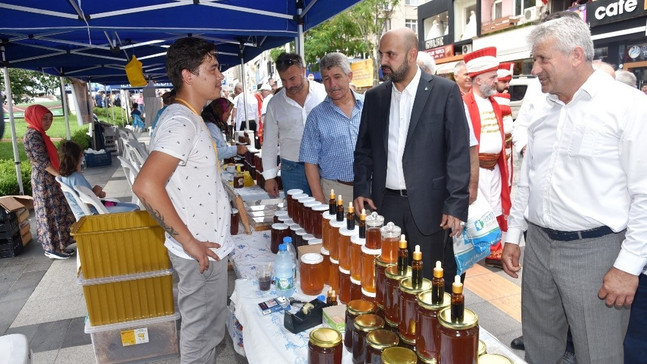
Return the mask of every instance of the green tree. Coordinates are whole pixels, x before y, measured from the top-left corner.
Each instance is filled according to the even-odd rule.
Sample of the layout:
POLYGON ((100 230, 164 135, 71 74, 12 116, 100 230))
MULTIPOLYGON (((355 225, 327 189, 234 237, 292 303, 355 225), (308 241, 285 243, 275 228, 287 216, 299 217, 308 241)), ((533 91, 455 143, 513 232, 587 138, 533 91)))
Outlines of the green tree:
POLYGON ((366 42, 361 38, 360 29, 352 18, 350 12, 346 11, 339 14, 307 32, 305 37, 306 63, 315 63, 327 53, 337 51, 345 54, 348 56, 356 56, 366 54, 368 50, 366 42))
MULTIPOLYGON (((60 82, 56 77, 33 71, 12 68, 8 70, 10 79, 13 103, 17 104, 30 102, 33 97, 44 94, 54 94, 54 91, 59 88, 60 82)), ((5 89, 4 80, 4 76, 0 80, 0 84, 3 90, 5 89)))

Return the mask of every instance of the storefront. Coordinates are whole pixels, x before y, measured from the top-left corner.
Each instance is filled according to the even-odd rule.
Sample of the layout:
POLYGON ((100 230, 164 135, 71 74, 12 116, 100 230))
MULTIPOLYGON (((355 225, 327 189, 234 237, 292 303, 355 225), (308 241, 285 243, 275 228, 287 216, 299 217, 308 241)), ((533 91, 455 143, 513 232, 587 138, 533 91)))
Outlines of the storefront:
POLYGON ((646 33, 647 11, 645 0, 600 0, 587 4, 586 19, 590 26, 595 49, 594 59, 600 59, 625 70, 633 72, 637 78, 639 88, 647 83, 647 37, 646 33))

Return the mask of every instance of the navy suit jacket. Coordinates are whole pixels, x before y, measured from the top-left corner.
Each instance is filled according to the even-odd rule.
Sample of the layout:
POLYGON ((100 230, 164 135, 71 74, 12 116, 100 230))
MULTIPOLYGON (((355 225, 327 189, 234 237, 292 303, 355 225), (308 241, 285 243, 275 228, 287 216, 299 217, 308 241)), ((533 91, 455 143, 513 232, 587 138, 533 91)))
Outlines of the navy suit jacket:
MULTIPOLYGON (((422 72, 413 107, 402 162, 410 207, 415 223, 422 233, 428 235, 439 231, 442 214, 452 215, 463 221, 467 220, 470 172, 469 133, 464 106, 458 86, 452 81, 422 72)), ((385 188, 387 165, 390 105, 393 83, 388 81, 366 92, 354 157, 354 197, 371 197, 379 211, 382 204, 385 188)))

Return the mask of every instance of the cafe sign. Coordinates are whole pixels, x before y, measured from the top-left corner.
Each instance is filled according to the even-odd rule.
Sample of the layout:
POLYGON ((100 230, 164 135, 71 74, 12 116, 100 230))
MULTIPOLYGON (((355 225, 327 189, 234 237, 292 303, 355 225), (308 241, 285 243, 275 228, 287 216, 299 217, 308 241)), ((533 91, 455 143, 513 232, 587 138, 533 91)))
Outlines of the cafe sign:
POLYGON ((647 16, 647 12, 645 9, 645 0, 599 0, 587 4, 587 19, 590 23, 591 27, 598 25, 606 24, 643 16, 647 16))
POLYGON ((434 48, 426 51, 428 53, 435 59, 437 59, 454 56, 454 49, 453 45, 446 45, 446 46, 434 48))

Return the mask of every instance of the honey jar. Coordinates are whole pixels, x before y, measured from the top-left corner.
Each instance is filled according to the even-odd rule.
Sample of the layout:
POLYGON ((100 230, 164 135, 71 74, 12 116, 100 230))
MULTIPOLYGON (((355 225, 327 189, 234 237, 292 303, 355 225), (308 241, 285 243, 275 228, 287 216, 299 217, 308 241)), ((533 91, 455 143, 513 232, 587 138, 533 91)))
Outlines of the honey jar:
POLYGON ((306 196, 307 198, 307 194, 304 194, 302 190, 298 189, 289 189, 286 194, 286 198, 288 210, 288 216, 294 220, 297 200, 298 197, 302 197, 306 196))
POLYGON ((376 308, 375 304, 371 302, 359 299, 360 300, 352 300, 346 304, 345 323, 345 327, 344 344, 348 349, 352 349, 352 333, 354 326, 354 322, 355 318, 361 315, 365 314, 374 313, 376 308))
POLYGON ((341 334, 335 330, 330 328, 318 328, 311 331, 309 336, 308 351, 308 364, 341 364, 343 349, 341 343, 341 334))
POLYGON ((375 314, 364 314, 356 317, 354 321, 354 327, 352 333, 352 344, 353 364, 362 364, 365 362, 366 352, 366 335, 370 332, 384 327, 384 319, 375 314))
POLYGON ((329 275, 330 265, 330 258, 328 250, 327 250, 322 246, 320 249, 320 254, 322 255, 323 259, 322 268, 322 272, 324 279, 324 284, 326 285, 330 285, 330 279, 329 275))
POLYGON ((399 344, 399 338, 397 334, 389 330, 383 329, 378 329, 368 333, 366 336, 366 353, 365 362, 368 364, 382 364, 381 355, 386 348, 395 347, 399 344))
POLYGON ((399 291, 399 334, 402 341, 410 345, 415 345, 416 342, 417 318, 416 312, 417 308, 417 295, 424 291, 429 291, 431 288, 431 281, 427 279, 423 279, 419 288, 414 288, 413 285, 412 278, 408 278, 400 281, 399 291))
POLYGON ((367 245, 366 245, 361 248, 362 252, 362 256, 361 261, 362 265, 361 272, 362 272, 361 277, 362 289, 372 293, 376 293, 375 280, 375 258, 379 256, 381 252, 380 249, 369 249, 367 245))
POLYGON ((417 359, 416 354, 410 349, 402 347, 392 347, 383 350, 381 358, 384 364, 417 364, 417 359))
POLYGON ((463 321, 452 322, 451 313, 451 307, 441 310, 437 317, 440 324, 440 364, 472 364, 477 362, 479 336, 478 317, 474 312, 468 309, 463 309, 463 321))
POLYGON ((338 241, 339 262, 340 266, 345 269, 350 271, 351 265, 351 258, 350 254, 351 244, 351 237, 358 235, 358 229, 357 227, 351 230, 347 229, 345 226, 339 229, 340 235, 338 241))
POLYGON ((358 281, 361 281, 361 249, 365 244, 365 238, 361 238, 357 235, 351 237, 351 241, 350 254, 351 260, 350 273, 352 278, 358 281))
POLYGON ((331 239, 330 234, 331 229, 330 222, 335 219, 335 215, 331 214, 325 211, 322 215, 322 224, 321 222, 322 230, 322 243, 324 247, 328 250, 330 249, 329 243, 331 239))
POLYGON ((417 295, 417 321, 418 326, 416 332, 416 353, 421 360, 426 361, 433 359, 437 361, 440 359, 440 325, 437 317, 439 312, 443 309, 449 307, 451 301, 451 297, 449 293, 444 293, 442 302, 439 304, 432 304, 432 291, 425 291, 417 295))
POLYGON ((311 223, 313 227, 313 231, 311 233, 316 237, 314 238, 323 239, 323 229, 322 231, 323 223, 323 214, 328 211, 328 206, 324 204, 320 204, 312 208, 311 223))
POLYGON ((411 276, 411 268, 407 267, 406 273, 403 275, 398 274, 397 266, 386 267, 385 274, 386 278, 384 300, 384 308, 385 320, 390 327, 397 327, 399 323, 399 291, 400 281, 411 276))
POLYGON ((350 279, 351 285, 351 295, 350 299, 352 300, 361 299, 362 296, 361 291, 361 281, 353 279, 352 274, 350 279))
POLYGON ((290 236, 290 231, 287 224, 279 223, 275 223, 271 225, 271 235, 270 248, 271 252, 275 254, 278 253, 278 248, 281 243, 283 243, 283 238, 289 236, 290 236))
POLYGON ((386 281, 386 277, 385 272, 386 268, 391 266, 395 266, 397 264, 395 262, 389 263, 384 262, 381 256, 377 256, 375 260, 375 276, 376 298, 376 303, 378 307, 382 310, 384 310, 384 298, 386 281))
POLYGON ((350 301, 351 289, 350 275, 349 270, 343 269, 340 264, 339 269, 339 293, 338 295, 340 302, 344 304, 350 301))
POLYGON ((299 270, 300 276, 300 287, 302 292, 307 295, 316 295, 320 294, 324 287, 323 264, 323 255, 316 253, 305 253, 300 258, 299 270))
POLYGON ((341 221, 331 220, 329 225, 331 226, 330 231, 329 250, 331 258, 339 261, 339 247, 340 233, 340 229, 346 226, 346 222, 345 219, 341 221))
POLYGON ((381 249, 381 236, 380 229, 384 223, 384 217, 380 215, 373 211, 369 216, 367 216, 365 221, 366 229, 366 246, 370 249, 381 249))
POLYGON ((318 201, 314 200, 304 204, 304 212, 302 221, 303 221, 302 227, 303 227, 305 231, 309 234, 313 234, 314 230, 314 208, 319 206, 322 204, 318 201))
POLYGON ((401 232, 401 228, 391 222, 389 222, 384 226, 380 229, 381 237, 381 258, 384 263, 396 263, 398 256, 398 244, 400 240, 401 232))
POLYGON ((331 289, 337 292, 339 292, 339 265, 338 261, 334 259, 331 256, 330 260, 329 271, 329 284, 331 289))

